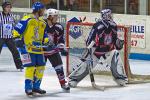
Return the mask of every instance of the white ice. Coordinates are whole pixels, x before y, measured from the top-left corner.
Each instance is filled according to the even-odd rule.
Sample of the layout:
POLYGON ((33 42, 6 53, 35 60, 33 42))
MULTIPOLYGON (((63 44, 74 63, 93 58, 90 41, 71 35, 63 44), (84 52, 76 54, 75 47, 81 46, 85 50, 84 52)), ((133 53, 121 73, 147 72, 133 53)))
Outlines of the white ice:
MULTIPOLYGON (((49 63, 47 63, 46 69, 41 88, 47 90, 47 94, 46 95, 33 98, 32 99, 41 100, 90 100, 150 100, 150 83, 141 84, 137 84, 127 85, 127 86, 123 88, 115 87, 117 85, 113 81, 111 77, 106 77, 102 78, 100 77, 98 81, 95 81, 99 84, 111 86, 115 86, 114 87, 108 88, 104 91, 96 90, 92 88, 90 82, 89 77, 87 77, 80 83, 78 88, 73 88, 70 93, 63 93, 59 85, 58 80, 55 74, 55 72, 49 63)), ((0 56, 0 100, 32 100, 26 96, 24 92, 24 73, 22 72, 17 72, 14 65, 10 52, 5 48, 3 48, 3 50, 0 56)), ((132 72, 140 74, 150 74, 150 61, 144 61, 130 60, 130 63, 132 72)), ((64 56, 62 60, 65 60, 64 56)))

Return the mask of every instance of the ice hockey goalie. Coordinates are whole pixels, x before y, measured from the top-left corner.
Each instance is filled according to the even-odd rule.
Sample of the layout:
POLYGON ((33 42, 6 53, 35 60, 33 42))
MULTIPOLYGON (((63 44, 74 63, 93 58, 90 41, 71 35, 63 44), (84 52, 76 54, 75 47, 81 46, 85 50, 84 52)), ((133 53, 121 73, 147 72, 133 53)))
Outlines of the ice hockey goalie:
POLYGON ((127 82, 127 77, 125 73, 122 61, 120 55, 119 50, 121 50, 123 48, 124 40, 120 40, 117 36, 117 26, 115 22, 113 21, 112 14, 110 9, 105 9, 101 11, 101 15, 102 19, 94 24, 88 37, 86 42, 87 46, 87 47, 84 52, 83 52, 81 61, 83 61, 81 65, 78 67, 80 67, 79 70, 74 70, 69 76, 69 83, 70 87, 76 87, 79 82, 86 76, 88 75, 89 71, 87 65, 87 63, 89 60, 88 61, 85 59, 91 59, 92 64, 92 68, 94 68, 99 60, 104 63, 107 63, 110 67, 114 81, 120 86, 125 86, 125 85, 127 82), (92 51, 89 51, 89 49, 92 49, 92 51))

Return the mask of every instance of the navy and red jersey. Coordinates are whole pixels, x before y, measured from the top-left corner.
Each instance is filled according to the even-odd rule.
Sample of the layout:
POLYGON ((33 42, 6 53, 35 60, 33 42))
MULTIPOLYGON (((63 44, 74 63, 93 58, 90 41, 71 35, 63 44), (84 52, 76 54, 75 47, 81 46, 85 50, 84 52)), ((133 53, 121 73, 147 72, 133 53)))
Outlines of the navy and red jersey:
POLYGON ((100 54, 102 53, 103 54, 112 50, 115 49, 115 45, 117 38, 117 24, 115 22, 111 21, 104 20, 100 20, 100 21, 94 24, 92 29, 90 33, 86 42, 87 46, 88 45, 93 41, 95 41, 95 43, 94 47, 96 47, 95 53, 100 53, 100 54))
POLYGON ((60 23, 56 23, 54 24, 51 26, 50 26, 47 24, 46 32, 50 40, 51 41, 56 45, 60 43, 64 43, 63 44, 65 43, 64 36, 64 28, 60 23))

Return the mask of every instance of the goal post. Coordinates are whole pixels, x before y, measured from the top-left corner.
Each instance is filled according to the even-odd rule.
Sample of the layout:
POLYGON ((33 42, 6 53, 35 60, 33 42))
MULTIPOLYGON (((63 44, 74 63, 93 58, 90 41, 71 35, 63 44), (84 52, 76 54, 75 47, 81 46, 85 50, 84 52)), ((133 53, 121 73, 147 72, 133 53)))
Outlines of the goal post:
MULTIPOLYGON (((75 66, 81 63, 80 58, 83 51, 86 47, 85 41, 87 38, 91 30, 94 23, 90 23, 74 22, 68 22, 66 28, 66 45, 69 49, 68 48, 69 53, 66 59, 66 66, 67 66, 66 70, 66 74, 69 75, 73 70, 75 66)), ((117 26, 118 30, 117 33, 119 38, 124 40, 124 45, 123 49, 118 52, 120 52, 122 61, 123 61, 125 72, 126 73, 129 80, 129 83, 136 83, 145 82, 149 82, 150 78, 150 75, 137 75, 132 73, 129 62, 129 57, 131 46, 131 34, 130 29, 131 31, 131 26, 127 26, 119 25, 117 26)), ((97 65, 92 71, 97 75, 111 75, 110 69, 111 68, 106 65, 98 64, 97 65)))

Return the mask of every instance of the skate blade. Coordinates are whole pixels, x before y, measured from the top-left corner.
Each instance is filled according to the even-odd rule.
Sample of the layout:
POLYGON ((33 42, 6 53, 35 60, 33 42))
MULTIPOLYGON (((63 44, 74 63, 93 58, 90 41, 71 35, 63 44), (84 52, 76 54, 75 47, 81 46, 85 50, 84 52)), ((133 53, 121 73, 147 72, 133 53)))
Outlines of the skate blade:
POLYGON ((30 95, 26 94, 26 96, 30 98, 34 98, 34 95, 30 95))

